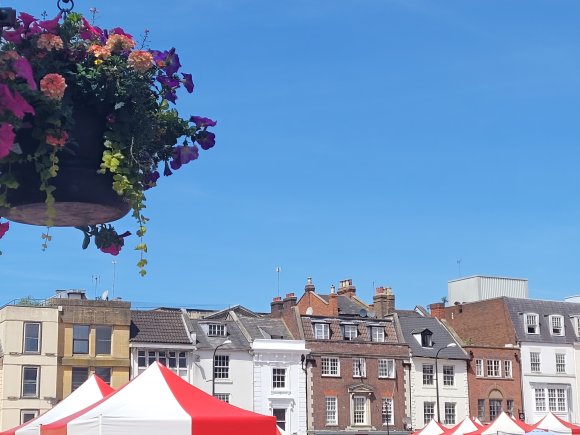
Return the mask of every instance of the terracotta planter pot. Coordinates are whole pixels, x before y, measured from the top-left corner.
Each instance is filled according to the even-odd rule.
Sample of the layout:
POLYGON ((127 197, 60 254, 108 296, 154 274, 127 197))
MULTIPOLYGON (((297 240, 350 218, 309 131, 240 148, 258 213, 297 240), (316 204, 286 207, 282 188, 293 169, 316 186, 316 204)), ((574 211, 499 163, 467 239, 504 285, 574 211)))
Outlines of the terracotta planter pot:
MULTIPOLYGON (((105 115, 94 108, 83 108, 75 112, 75 127, 71 134, 77 141, 79 147, 69 146, 73 152, 63 151, 59 153, 59 166, 58 175, 49 182, 56 188, 53 193, 56 202, 54 206, 55 216, 50 226, 69 227, 91 225, 110 222, 125 216, 130 210, 129 204, 112 189, 112 174, 101 175, 96 173, 100 166, 104 149, 103 136, 105 129, 105 115)), ((46 226, 50 223, 47 216, 46 195, 39 189, 40 178, 34 167, 34 162, 11 168, 20 183, 20 188, 9 190, 7 199, 12 207, 0 209, 0 216, 15 222, 34 225, 46 226)), ((21 130, 17 135, 17 141, 25 153, 35 149, 38 143, 30 134, 30 130, 21 130)))

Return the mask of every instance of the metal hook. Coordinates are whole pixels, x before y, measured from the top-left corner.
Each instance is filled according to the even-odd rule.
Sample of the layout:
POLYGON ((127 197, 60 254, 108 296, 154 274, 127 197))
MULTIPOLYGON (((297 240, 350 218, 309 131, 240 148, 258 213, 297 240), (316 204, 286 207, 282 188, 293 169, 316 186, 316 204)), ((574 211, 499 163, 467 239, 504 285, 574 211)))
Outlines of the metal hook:
POLYGON ((74 0, 57 0, 57 5, 58 9, 62 12, 64 18, 66 18, 69 13, 71 12, 74 7, 74 0), (70 3, 70 7, 65 7, 62 3, 66 4, 70 3))

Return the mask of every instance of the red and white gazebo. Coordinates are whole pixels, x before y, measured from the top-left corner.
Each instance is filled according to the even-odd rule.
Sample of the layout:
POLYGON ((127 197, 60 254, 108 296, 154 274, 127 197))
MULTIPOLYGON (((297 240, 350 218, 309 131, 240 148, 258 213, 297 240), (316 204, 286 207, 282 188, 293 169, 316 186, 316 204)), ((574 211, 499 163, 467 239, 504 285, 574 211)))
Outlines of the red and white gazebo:
POLYGON ((534 427, 523 422, 523 421, 514 419, 504 412, 502 412, 493 422, 486 426, 482 427, 475 431, 467 433, 467 435, 496 435, 500 432, 517 435, 525 434, 531 432, 535 429, 534 427))
POLYGON ((421 429, 413 433, 412 435, 437 435, 446 434, 449 430, 433 419, 431 419, 428 424, 421 429))
POLYGON ((484 427, 483 424, 476 422, 472 419, 468 417, 462 421, 455 426, 449 429, 446 435, 463 435, 471 432, 476 431, 484 427))
POLYGON ((550 412, 548 414, 533 426, 534 428, 564 434, 580 434, 580 426, 569 422, 562 419, 556 415, 550 412))
POLYGON ((73 392, 54 407, 38 417, 26 423, 6 431, 0 433, 0 435, 40 435, 40 426, 54 422, 85 408, 101 400, 113 392, 113 389, 97 376, 93 375, 73 392))
POLYGON ((276 418, 243 410, 215 398, 193 386, 159 363, 155 363, 126 385, 98 403, 72 415, 50 424, 41 426, 41 435, 124 435, 128 434, 151 435, 167 434, 178 435, 277 435, 276 418))

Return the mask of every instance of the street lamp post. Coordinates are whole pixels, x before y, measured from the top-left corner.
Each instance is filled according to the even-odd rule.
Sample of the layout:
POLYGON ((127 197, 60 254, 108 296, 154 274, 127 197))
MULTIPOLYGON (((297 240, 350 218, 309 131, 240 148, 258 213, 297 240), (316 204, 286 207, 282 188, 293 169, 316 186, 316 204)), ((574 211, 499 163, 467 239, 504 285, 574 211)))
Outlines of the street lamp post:
POLYGON ((439 395, 439 385, 438 381, 439 377, 438 366, 438 357, 440 352, 446 348, 455 347, 457 346, 457 344, 453 342, 454 343, 450 343, 446 346, 439 349, 436 354, 435 359, 435 376, 436 396, 437 418, 437 422, 440 423, 440 416, 439 395))
POLYGON ((230 344, 232 343, 230 339, 226 339, 226 340, 215 348, 213 353, 212 362, 212 396, 216 397, 215 396, 215 358, 217 350, 221 347, 225 345, 230 344))

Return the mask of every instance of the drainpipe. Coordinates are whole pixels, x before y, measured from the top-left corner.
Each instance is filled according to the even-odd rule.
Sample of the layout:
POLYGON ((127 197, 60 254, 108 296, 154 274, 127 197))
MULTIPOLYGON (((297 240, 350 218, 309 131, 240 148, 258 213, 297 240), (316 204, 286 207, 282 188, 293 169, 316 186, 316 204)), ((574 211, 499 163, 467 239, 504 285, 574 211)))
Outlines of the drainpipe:
POLYGON ((305 398, 306 402, 305 403, 306 429, 306 433, 309 433, 309 406, 308 398, 309 400, 308 378, 307 371, 308 367, 308 363, 312 363, 315 362, 315 359, 311 357, 307 357, 304 353, 301 356, 301 365, 303 370, 305 374, 305 398))

